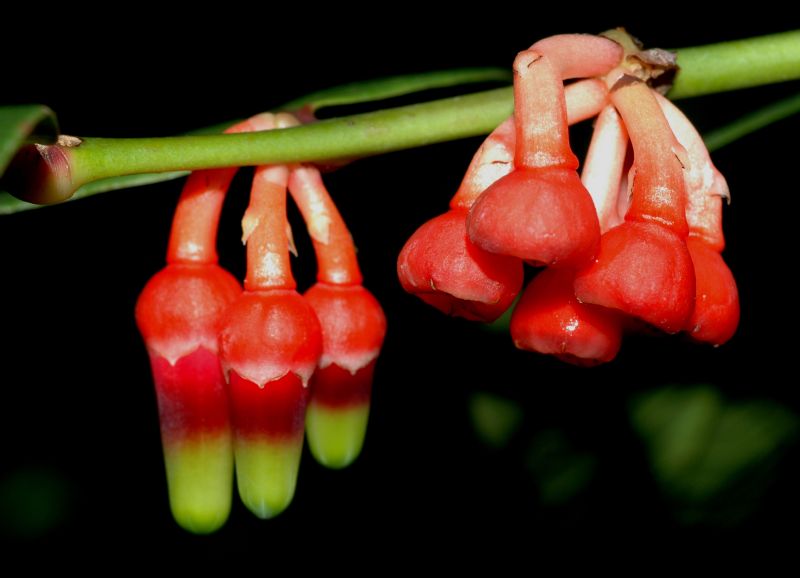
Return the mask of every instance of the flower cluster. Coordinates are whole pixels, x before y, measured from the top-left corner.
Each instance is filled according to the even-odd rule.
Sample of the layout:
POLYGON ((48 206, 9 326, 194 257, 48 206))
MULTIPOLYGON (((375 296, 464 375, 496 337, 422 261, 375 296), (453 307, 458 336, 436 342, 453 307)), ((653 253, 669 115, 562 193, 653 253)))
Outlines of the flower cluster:
POLYGON ((728 197, 727 183, 711 161, 703 141, 688 119, 671 103, 647 83, 675 64, 665 51, 643 51, 623 33, 617 30, 607 36, 561 35, 545 38, 519 54, 514 63, 515 114, 483 141, 446 213, 424 224, 411 236, 398 257, 398 276, 404 288, 445 313, 490 322, 507 310, 522 290, 511 317, 510 332, 516 347, 557 356, 571 363, 591 365, 612 360, 618 353, 624 331, 648 325, 669 333, 684 331, 694 340, 720 345, 732 337, 740 318, 736 283, 720 254, 724 246, 721 221, 722 199, 728 197), (581 174, 570 146, 568 125, 597 116, 594 131, 581 174), (524 263, 543 268, 522 292, 524 263))
MULTIPOLYGON (((244 504, 260 518, 271 518, 285 509, 293 498, 305 431, 313 456, 326 467, 345 468, 359 455, 366 430, 373 372, 386 330, 386 321, 379 302, 363 287, 353 242, 315 167, 275 165, 255 168, 249 206, 243 219, 243 239, 247 247, 247 273, 244 286, 217 264, 216 233, 222 202, 236 169, 199 170, 188 178, 175 213, 165 267, 148 282, 136 305, 136 320, 148 350, 156 388, 171 508, 177 523, 191 531, 204 534, 220 528, 230 513, 234 466, 239 494, 244 504), (303 295, 297 292, 288 257, 293 240, 286 217, 287 188, 300 209, 314 245, 318 266, 318 281, 303 295)), ((258 115, 232 128, 229 132, 258 131, 297 125, 296 118, 283 113, 258 115)))

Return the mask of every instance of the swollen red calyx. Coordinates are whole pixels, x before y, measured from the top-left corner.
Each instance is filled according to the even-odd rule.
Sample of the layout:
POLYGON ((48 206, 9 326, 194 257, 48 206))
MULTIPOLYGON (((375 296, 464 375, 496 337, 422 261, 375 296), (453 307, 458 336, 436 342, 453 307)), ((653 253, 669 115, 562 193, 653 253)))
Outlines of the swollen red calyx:
POLYGON ((574 267, 591 258, 596 251, 600 234, 597 216, 591 199, 576 171, 579 162, 570 148, 563 80, 571 78, 604 73, 617 65, 622 56, 622 49, 615 43, 601 37, 570 35, 540 42, 517 56, 514 65, 515 118, 516 134, 514 170, 494 183, 483 192, 470 210, 467 228, 471 241, 486 251, 519 258, 531 263, 551 266, 574 267))
POLYGON ((409 239, 398 258, 398 276, 405 289, 445 312, 480 321, 492 321, 512 303, 520 285, 520 262, 547 267, 525 290, 511 317, 511 336, 518 347, 549 354, 583 366, 610 361, 619 349, 623 330, 644 322, 671 334, 685 330, 692 339, 719 345, 732 337, 739 320, 739 303, 734 279, 722 258, 721 198, 728 196, 726 181, 713 165, 697 131, 679 110, 646 83, 674 70, 674 58, 662 50, 643 51, 621 30, 609 32, 607 38, 566 34, 543 39, 519 54, 515 62, 515 114, 488 137, 474 157, 448 212, 426 223, 409 239), (578 162, 569 145, 568 123, 598 115, 580 181, 576 172, 578 162), (581 106, 570 105, 570 94, 581 95, 581 106), (467 236, 463 238, 461 226, 465 211, 467 236), (564 79, 581 79, 565 87, 564 79))
MULTIPOLYGON (((485 189, 514 170, 514 153, 516 140, 514 118, 509 118, 489 135, 475 154, 457 191, 450 202, 450 210, 422 225, 405 244, 398 258, 398 276, 404 289, 444 312, 452 315, 480 321, 493 321, 508 309, 521 289, 523 278, 522 260, 513 256, 501 256, 488 252, 472 242, 467 235, 467 218, 469 210, 485 189)), ((568 123, 580 122, 596 114, 605 104, 608 92, 603 82, 589 78, 565 88, 568 123)))

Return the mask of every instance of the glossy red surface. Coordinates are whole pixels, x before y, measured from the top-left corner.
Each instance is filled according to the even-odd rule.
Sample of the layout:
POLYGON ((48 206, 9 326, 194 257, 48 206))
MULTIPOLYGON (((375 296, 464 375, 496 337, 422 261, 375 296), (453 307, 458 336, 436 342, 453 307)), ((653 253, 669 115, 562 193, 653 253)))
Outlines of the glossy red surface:
POLYGON ((482 194, 470 211, 467 226, 470 240, 485 251, 515 257, 539 264, 553 266, 579 266, 593 257, 598 248, 600 229, 593 201, 573 169, 518 169, 497 181, 482 194))
POLYGON ((317 370, 311 380, 311 389, 314 402, 330 407, 345 407, 353 405, 369 403, 370 399, 375 365, 375 359, 354 374, 347 370, 342 368, 335 364, 317 370))
POLYGON ((622 331, 619 313, 601 306, 580 303, 575 296, 573 288, 574 274, 571 270, 547 269, 538 274, 525 290, 512 315, 510 326, 511 337, 518 348, 554 355, 565 361, 579 365, 591 365, 612 360, 616 355, 621 345, 622 331))
POLYGON ((202 347, 192 353, 179 359, 173 366, 161 356, 151 354, 151 362, 157 395, 162 436, 165 443, 198 434, 226 429, 230 426, 229 409, 223 376, 217 356, 202 347))
POLYGON ((136 308, 136 321, 148 348, 155 348, 175 340, 203 342, 209 338, 213 340, 220 327, 222 316, 232 302, 241 292, 241 287, 234 277, 216 264, 170 264, 151 278, 139 296, 136 308))
POLYGON ((386 318, 380 305, 373 295, 361 285, 352 285, 344 286, 318 282, 303 295, 313 309, 321 325, 323 340, 323 364, 333 362, 352 370, 359 369, 353 365, 360 358, 376 356, 382 346, 386 330, 386 318))
POLYGON ((231 412, 234 429, 237 439, 268 436, 278 438, 289 438, 303 435, 305 411, 310 391, 309 387, 304 387, 296 375, 289 373, 279 379, 267 383, 261 387, 231 371, 228 387, 231 403, 231 412))
POLYGON ((696 281, 696 295, 694 311, 686 327, 691 337, 695 340, 720 345, 726 342, 735 334, 740 318, 740 306, 737 285, 730 270, 720 254, 700 239, 690 238, 687 244, 694 266, 696 281))
POLYGON ((400 281, 404 289, 446 313, 474 320, 489 321, 496 319, 508 308, 521 288, 523 279, 523 265, 519 259, 490 253, 473 244, 467 236, 466 221, 466 209, 454 209, 429 221, 420 227, 405 244, 399 256, 397 268, 400 281))
POLYGON ((576 296, 583 302, 614 308, 641 319, 667 332, 673 333, 682 329, 691 315, 694 305, 695 287, 694 268, 685 242, 668 228, 655 223, 638 223, 626 222, 602 235, 600 250, 595 261, 577 274, 574 287, 576 296))
POLYGON ((320 357, 322 346, 320 325, 312 308, 304 298, 294 290, 277 289, 268 291, 244 292, 227 310, 219 336, 219 350, 224 369, 261 385, 268 383, 290 372, 300 375, 304 379, 309 379, 320 357))

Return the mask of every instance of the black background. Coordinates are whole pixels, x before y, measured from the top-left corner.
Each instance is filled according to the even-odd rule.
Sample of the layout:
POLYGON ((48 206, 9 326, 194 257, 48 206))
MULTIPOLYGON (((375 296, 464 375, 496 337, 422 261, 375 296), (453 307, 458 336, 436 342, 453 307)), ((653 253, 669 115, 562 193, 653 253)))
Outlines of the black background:
MULTIPOLYGON (((293 506, 276 520, 260 522, 236 502, 228 525, 212 537, 195 537, 181 531, 170 518, 161 458, 157 416, 146 354, 134 324, 133 309, 139 290, 161 266, 180 182, 160 184, 0 218, 2 365, 0 381, 0 476, 24 472, 57 481, 63 514, 49 531, 37 536, 3 535, 0 543, 21 552, 28 546, 54 548, 80 560, 104 553, 202 559, 235 555, 268 557, 337 548, 336 563, 358 563, 360 548, 379 545, 408 552, 439 548, 444 536, 486 541, 551 537, 608 537, 608 528, 641 535, 707 532, 708 527, 680 527, 650 474, 641 443, 631 434, 626 405, 631 395, 664 383, 712 383, 732 399, 760 396, 799 411, 794 389, 796 305, 791 275, 796 269, 797 231, 796 120, 788 120, 734 144, 713 156, 731 185, 734 202, 726 211, 727 259, 739 283, 742 303, 741 329, 730 344, 715 350, 676 338, 629 336, 617 362, 587 371, 513 349, 508 338, 441 315, 401 291, 394 272, 397 253, 417 225, 443 211, 480 139, 438 145, 357 162, 327 177, 328 184, 357 241, 366 284, 385 306, 390 330, 377 370, 372 417, 364 454, 349 471, 327 472, 306 453, 293 506), (526 410, 522 435, 555 425, 567 432, 573 445, 598 457, 599 468, 589 491, 569 507, 547 508, 538 501, 536 487, 514 451, 490 452, 475 439, 466 410, 470 393, 488 390, 518 401, 526 410)), ((58 113, 63 133, 91 136, 162 136, 249 115, 326 86, 374 77, 462 66, 510 66, 516 52, 543 36, 563 32, 592 32, 623 24, 650 46, 681 47, 785 30, 793 25, 779 15, 722 24, 696 21, 686 10, 666 11, 662 18, 645 18, 633 12, 561 17, 468 9, 443 15, 376 9, 319 13, 306 8, 284 13, 196 12, 174 20, 124 7, 109 8, 102 25, 83 23, 75 14, 54 15, 22 30, 3 66, 0 104, 44 102, 58 113)), ((798 514, 796 447, 782 462, 759 509, 742 523, 716 532, 769 532, 798 514)), ((681 104, 702 131, 799 89, 795 83, 688 100, 681 104)), ((221 262, 240 277, 245 267, 238 220, 246 204, 247 171, 236 180, 220 226, 221 262)), ((295 270, 301 290, 313 281, 313 259, 303 238, 295 270)))

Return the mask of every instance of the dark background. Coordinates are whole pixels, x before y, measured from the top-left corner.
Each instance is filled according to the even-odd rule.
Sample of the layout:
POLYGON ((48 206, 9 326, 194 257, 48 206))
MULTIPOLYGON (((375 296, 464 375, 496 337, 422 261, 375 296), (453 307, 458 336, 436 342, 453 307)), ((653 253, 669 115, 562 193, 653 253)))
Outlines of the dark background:
MULTIPOLYGON (((615 363, 587 371, 514 349, 507 335, 443 316, 403 292, 396 281, 395 259, 406 238, 425 220, 443 211, 480 139, 433 146, 360 161, 329 175, 327 182, 356 239, 366 284, 385 306, 390 330, 377 370, 370 430, 362 457, 348 471, 327 472, 305 452, 293 505, 275 521, 258 521, 236 502, 229 523, 214 537, 195 537, 181 531, 169 517, 156 410, 146 353, 132 318, 136 297, 148 278, 162 266, 172 212, 181 184, 173 182, 118 192, 66 205, 0 217, 2 337, 0 403, 0 549, 17 552, 46 547, 82 559, 98 552, 221 559, 232 554, 269 556, 333 548, 342 562, 358 562, 360 548, 438 549, 444 536, 492 543, 497 540, 626 536, 768 534, 799 514, 796 430, 800 402, 794 386, 797 318, 793 283, 787 276, 796 269, 797 194, 795 134, 800 126, 793 118, 718 151, 713 157, 731 186, 734 203, 724 211, 728 246, 725 256, 739 283, 743 317, 737 337, 720 349, 692 345, 679 337, 629 336, 615 363), (758 439, 768 440, 739 469, 708 462, 713 450, 702 449, 677 473, 659 466, 658 450, 675 442, 703 448, 726 414, 729 434, 716 444, 729 449, 758 439), (636 423, 638 401, 660 390, 669 392, 659 415, 675 424, 712 393, 713 423, 653 441, 636 423), (521 418, 517 429, 500 441, 487 439, 474 415, 488 398, 499 422, 521 418), (702 482, 710 475, 722 480, 710 494, 702 482), (768 428, 780 421, 780 436, 768 428)), ((108 27, 80 24, 75 14, 54 16, 26 31, 3 66, 0 104, 43 102, 55 109, 64 133, 91 136, 166 135, 249 115, 330 85, 389 75, 464 66, 510 66, 516 52, 543 36, 563 32, 594 32, 622 24, 650 46, 681 47, 785 30, 793 25, 778 14, 720 25, 692 20, 684 10, 646 19, 627 13, 557 18, 503 11, 439 16, 421 13, 196 14, 174 22, 122 9, 108 17, 108 27)), ((796 82, 680 102, 701 130, 711 129, 800 88, 796 82)), ((238 176, 221 220, 219 244, 222 264, 241 277, 245 266, 238 221, 246 204, 247 170, 238 176)), ((313 282, 313 254, 297 223, 301 259, 293 261, 301 290, 313 282)), ((577 143, 590 132, 578 129, 577 143)))

